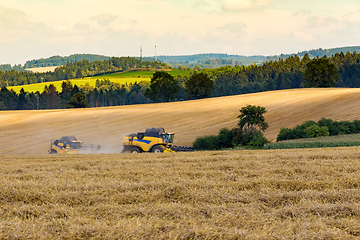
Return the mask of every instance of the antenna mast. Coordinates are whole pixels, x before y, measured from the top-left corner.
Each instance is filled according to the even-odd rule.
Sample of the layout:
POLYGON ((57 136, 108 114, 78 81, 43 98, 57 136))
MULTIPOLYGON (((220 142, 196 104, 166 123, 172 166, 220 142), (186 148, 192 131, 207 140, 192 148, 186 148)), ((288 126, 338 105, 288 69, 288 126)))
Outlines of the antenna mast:
POLYGON ((157 46, 155 44, 155 62, 157 62, 157 58, 156 49, 157 46))
POLYGON ((142 66, 142 46, 140 46, 140 69, 142 66))

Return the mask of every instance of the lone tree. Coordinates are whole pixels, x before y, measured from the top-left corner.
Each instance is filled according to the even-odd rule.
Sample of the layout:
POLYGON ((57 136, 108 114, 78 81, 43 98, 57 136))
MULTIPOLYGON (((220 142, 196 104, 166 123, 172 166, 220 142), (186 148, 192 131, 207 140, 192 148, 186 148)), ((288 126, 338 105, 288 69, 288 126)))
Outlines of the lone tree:
POLYGON ((87 100, 85 95, 83 93, 79 92, 75 94, 74 94, 70 100, 66 103, 66 108, 87 108, 89 104, 88 105, 88 100, 87 100))
POLYGON ((317 58, 307 63, 307 67, 305 71, 304 72, 305 82, 305 87, 334 87, 336 84, 339 78, 338 72, 334 64, 330 63, 328 58, 327 60, 327 57, 317 58))
POLYGON ((195 72, 189 79, 185 81, 185 90, 187 94, 189 99, 196 99, 207 98, 212 96, 212 92, 214 89, 214 82, 209 78, 208 78, 206 74, 202 73, 197 73, 195 72))
POLYGON ((241 108, 240 111, 241 114, 237 117, 240 119, 238 125, 243 132, 247 134, 253 134, 257 132, 263 132, 268 128, 268 124, 265 120, 264 113, 265 115, 266 111, 265 107, 249 105, 246 106, 241 108))
POLYGON ((158 71, 154 73, 150 83, 150 88, 146 89, 145 94, 146 97, 151 99, 154 103, 158 101, 163 102, 164 100, 168 102, 177 98, 180 88, 177 82, 174 78, 174 77, 167 73, 167 72, 162 71, 158 71))

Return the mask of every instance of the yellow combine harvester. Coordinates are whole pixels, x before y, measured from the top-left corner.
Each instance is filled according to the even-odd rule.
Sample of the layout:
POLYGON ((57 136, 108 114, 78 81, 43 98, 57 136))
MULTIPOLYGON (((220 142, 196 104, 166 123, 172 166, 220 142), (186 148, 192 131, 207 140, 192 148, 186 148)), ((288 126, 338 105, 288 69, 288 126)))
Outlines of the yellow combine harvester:
POLYGON ((100 145, 94 144, 85 144, 84 145, 82 141, 76 139, 76 137, 72 136, 64 136, 59 140, 52 140, 51 143, 50 147, 49 154, 61 154, 82 153, 93 153, 99 150, 100 150, 100 145))
POLYGON ((165 132, 164 128, 160 127, 155 128, 147 128, 145 132, 140 132, 136 134, 131 134, 124 137, 123 142, 123 152, 139 153, 144 152, 151 152, 156 153, 167 152, 190 151, 194 151, 193 147, 177 146, 173 145, 174 133, 169 133, 165 132))

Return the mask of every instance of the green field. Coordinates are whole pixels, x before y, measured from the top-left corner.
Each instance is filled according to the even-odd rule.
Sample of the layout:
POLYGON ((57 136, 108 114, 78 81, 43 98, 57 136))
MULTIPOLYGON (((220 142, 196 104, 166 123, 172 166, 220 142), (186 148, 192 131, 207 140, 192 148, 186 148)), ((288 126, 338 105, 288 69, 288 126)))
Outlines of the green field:
MULTIPOLYGON (((126 84, 138 82, 143 81, 150 81, 151 78, 155 71, 128 71, 130 72, 125 72, 110 74, 106 74, 98 76, 82 78, 80 79, 73 79, 69 80, 75 85, 75 84, 79 86, 84 85, 88 82, 90 86, 95 86, 96 81, 97 79, 101 80, 106 79, 111 80, 109 81, 122 84, 126 84)), ((8 88, 13 90, 19 94, 21 88, 24 88, 25 92, 35 92, 37 91, 42 92, 45 86, 45 85, 54 84, 57 89, 57 91, 61 91, 61 85, 63 80, 59 81, 51 82, 32 84, 28 85, 14 86, 8 88)), ((183 74, 188 74, 192 70, 180 70, 176 69, 167 72, 173 76, 177 76, 183 74)))
POLYGON ((266 149, 284 149, 307 148, 312 148, 335 147, 341 147, 360 146, 360 134, 350 134, 346 135, 342 135, 323 137, 314 138, 298 139, 282 141, 268 144, 263 147, 266 149))

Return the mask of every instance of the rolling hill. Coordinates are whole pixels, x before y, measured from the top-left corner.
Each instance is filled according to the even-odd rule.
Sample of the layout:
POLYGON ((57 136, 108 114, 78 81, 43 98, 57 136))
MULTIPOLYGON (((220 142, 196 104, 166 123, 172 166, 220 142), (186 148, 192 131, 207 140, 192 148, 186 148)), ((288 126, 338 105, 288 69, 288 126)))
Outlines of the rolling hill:
POLYGON ((206 99, 180 102, 137 105, 115 107, 80 109, 44 110, 20 111, 0 111, 0 155, 13 154, 46 154, 51 141, 65 135, 73 135, 87 143, 97 143, 102 145, 102 153, 121 153, 122 138, 129 133, 144 131, 146 127, 163 126, 167 131, 175 133, 175 145, 191 145, 197 137, 206 135, 217 134, 220 129, 226 127, 230 128, 235 127, 238 121, 239 109, 247 104, 264 106, 268 111, 265 116, 270 128, 264 133, 268 139, 274 141, 281 127, 292 127, 306 120, 318 120, 324 117, 339 121, 360 119, 360 89, 352 89, 332 88, 330 89, 297 89, 276 91, 206 99))

